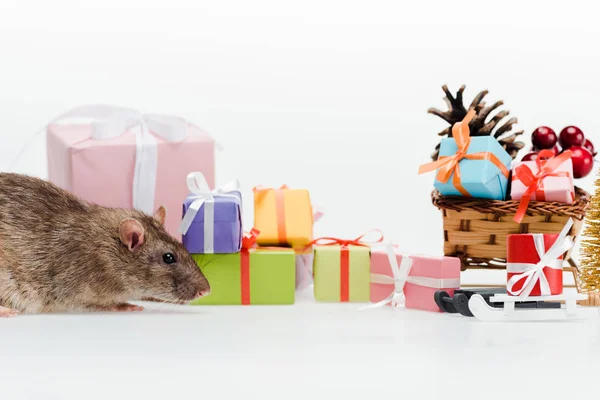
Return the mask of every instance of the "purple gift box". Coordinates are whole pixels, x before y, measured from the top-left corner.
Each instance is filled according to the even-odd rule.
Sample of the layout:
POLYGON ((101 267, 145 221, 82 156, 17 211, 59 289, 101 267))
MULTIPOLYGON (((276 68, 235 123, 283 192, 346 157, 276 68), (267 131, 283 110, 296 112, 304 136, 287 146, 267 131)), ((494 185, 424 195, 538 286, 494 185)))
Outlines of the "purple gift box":
POLYGON ((190 194, 186 199, 183 205, 183 218, 180 228, 182 235, 182 243, 190 253, 197 254, 230 253, 238 253, 241 249, 243 231, 242 224, 242 196, 239 190, 239 182, 235 180, 222 187, 211 190, 201 172, 193 172, 188 175, 187 184, 190 194))
MULTIPOLYGON (((241 207, 241 192, 229 192, 230 195, 234 195, 238 198, 236 199, 231 196, 226 197, 214 196, 214 222, 212 227, 213 239, 213 250, 207 252, 214 253, 234 253, 239 252, 241 248, 242 232, 241 207)), ((182 235, 182 240, 183 244, 190 253, 200 254, 205 253, 205 240, 206 234, 210 234, 210 227, 205 224, 205 210, 207 203, 205 202, 198 211, 186 234, 182 235)), ((192 202, 194 201, 193 196, 189 196, 185 201, 183 207, 183 215, 186 214, 192 202)))

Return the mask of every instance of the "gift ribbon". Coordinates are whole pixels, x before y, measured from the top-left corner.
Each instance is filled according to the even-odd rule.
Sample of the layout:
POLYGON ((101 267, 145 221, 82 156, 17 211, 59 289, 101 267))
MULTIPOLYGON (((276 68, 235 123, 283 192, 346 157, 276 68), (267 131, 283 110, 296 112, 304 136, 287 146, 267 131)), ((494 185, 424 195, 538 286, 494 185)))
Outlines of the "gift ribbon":
POLYGON ((280 245, 287 243, 287 239, 285 219, 285 194, 284 190, 289 188, 284 184, 281 188, 275 191, 276 199, 276 213, 277 221, 278 241, 280 245))
POLYGON ((402 255, 402 260, 399 266, 394 249, 395 246, 390 243, 386 247, 386 251, 391 268, 393 276, 383 274, 371 273, 371 283, 384 284, 394 284, 394 289, 390 295, 385 299, 374 304, 363 307, 360 309, 369 309, 378 308, 390 304, 395 308, 405 305, 405 299, 404 290, 406 283, 437 289, 452 288, 456 288, 460 287, 460 278, 435 278, 420 276, 409 276, 411 270, 413 265, 413 260, 407 255, 402 255))
POLYGON ((519 207, 515 215, 514 219, 518 224, 522 221, 525 215, 533 194, 536 193, 536 200, 541 201, 545 201, 545 195, 543 185, 543 180, 547 177, 568 177, 569 173, 565 171, 560 172, 556 172, 557 168, 573 156, 569 150, 568 150, 555 157, 553 151, 547 149, 539 152, 538 157, 536 161, 538 168, 537 174, 533 174, 532 170, 526 164, 522 164, 515 169, 513 180, 520 180, 527 188, 521 199, 519 207), (549 160, 542 160, 547 157, 549 160))
POLYGON ((474 117, 476 113, 474 109, 471 108, 463 120, 453 125, 452 130, 452 135, 457 145, 458 149, 456 153, 451 156, 440 156, 438 160, 433 162, 420 165, 418 175, 439 169, 437 175, 437 180, 443 183, 447 183, 451 176, 453 185, 464 197, 470 197, 469 193, 461 184, 460 161, 464 159, 475 160, 486 160, 492 162, 507 179, 509 175, 509 171, 496 155, 490 152, 480 152, 471 154, 467 154, 471 139, 469 128, 469 123, 474 117))
POLYGON ((140 127, 136 132, 136 155, 132 191, 133 207, 151 215, 154 210, 158 157, 156 135, 168 142, 180 142, 188 138, 188 124, 186 120, 173 116, 154 114, 145 114, 133 109, 112 106, 98 105, 92 105, 75 108, 55 118, 50 124, 64 123, 64 120, 78 118, 92 120, 91 124, 93 131, 90 139, 97 140, 113 139, 124 134, 133 127, 140 127))
POLYGON ((551 294, 549 283, 543 271, 546 267, 562 270, 563 261, 557 258, 569 250, 573 245, 573 240, 567 236, 573 224, 573 220, 569 219, 567 223, 560 233, 557 239, 547 252, 545 250, 543 234, 531 234, 540 261, 536 263, 519 263, 507 262, 507 272, 518 274, 513 276, 507 281, 507 290, 509 294, 521 297, 527 297, 532 291, 538 281, 540 284, 540 292, 542 296, 551 294), (525 278, 525 281, 519 291, 515 289, 516 284, 525 278))
POLYGON ((382 242, 384 238, 383 233, 379 230, 376 229, 366 232, 357 238, 349 240, 331 237, 324 237, 318 238, 310 242, 306 247, 311 247, 314 245, 330 246, 335 245, 341 245, 340 254, 340 302, 349 302, 350 288, 349 278, 350 276, 350 250, 349 245, 370 247, 375 244, 382 242), (370 241, 365 240, 365 237, 373 232, 379 233, 379 239, 370 241))
POLYGON ((242 240, 242 245, 240 253, 240 266, 241 270, 240 272, 241 282, 241 305, 250 305, 250 249, 256 247, 256 239, 261 232, 252 227, 251 231, 244 234, 242 240))
MULTIPOLYGON (((275 200, 276 214, 277 228, 278 242, 281 246, 287 244, 287 238, 285 218, 285 190, 290 188, 286 185, 282 185, 279 189, 272 189, 275 190, 275 200)), ((254 188, 254 192, 258 192, 266 190, 270 190, 272 188, 266 188, 262 186, 258 186, 254 188)))
POLYGON ((238 180, 234 180, 225 185, 215 189, 211 190, 202 172, 193 172, 188 174, 187 179, 187 186, 189 190, 193 195, 191 198, 193 200, 182 220, 179 231, 183 234, 187 233, 197 214, 204 204, 204 253, 214 253, 214 211, 215 197, 226 197, 236 199, 241 201, 240 197, 229 193, 239 191, 240 185, 238 180))

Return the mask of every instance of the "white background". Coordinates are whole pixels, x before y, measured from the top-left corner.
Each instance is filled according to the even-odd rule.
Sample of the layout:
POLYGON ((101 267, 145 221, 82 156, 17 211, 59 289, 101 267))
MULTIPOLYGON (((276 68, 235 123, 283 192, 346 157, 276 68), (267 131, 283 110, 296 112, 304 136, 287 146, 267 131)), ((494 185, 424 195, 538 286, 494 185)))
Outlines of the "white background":
MULTIPOLYGON (((226 148, 218 157, 217 184, 240 178, 248 201, 254 184, 308 187, 315 203, 323 208, 326 217, 316 226, 316 234, 352 237, 377 226, 406 252, 439 255, 442 250, 441 216, 429 201, 433 175, 416 176, 418 165, 427 161, 446 122, 426 113, 429 106, 444 108, 442 83, 454 90, 466 83, 469 101, 479 90, 489 89, 488 102, 502 99, 528 135, 538 125, 548 125, 557 130, 574 123, 600 146, 598 114, 599 28, 594 2, 512 1, 301 1, 167 1, 145 0, 36 1, 2 0, 0 4, 0 168, 6 171, 14 157, 47 122, 68 109, 82 104, 103 103, 183 116, 213 134, 226 148)), ((567 367, 585 366, 583 374, 596 374, 597 366, 578 356, 598 354, 597 327, 593 325, 529 325, 489 328, 465 320, 420 313, 366 317, 343 305, 313 305, 309 302, 287 311, 268 309, 203 309, 171 314, 164 307, 143 317, 123 316, 95 319, 91 316, 21 317, 10 322, 1 321, 0 346, 0 370, 15 393, 31 378, 44 399, 76 398, 95 377, 103 389, 163 398, 173 393, 216 398, 239 383, 238 391, 250 396, 277 392, 278 382, 292 385, 279 391, 285 397, 316 391, 320 397, 383 391, 402 397, 405 389, 413 393, 429 378, 456 390, 452 396, 489 396, 510 393, 507 380, 493 380, 493 359, 503 368, 546 365, 514 382, 521 389, 531 388, 526 376, 548 378, 567 367), (469 389, 467 373, 470 364, 487 366, 476 381, 487 385, 485 394, 469 389), (398 379, 373 379, 372 373, 379 370, 398 379), (454 362, 463 371, 442 373, 440 369, 451 369, 454 362), (216 384, 225 375, 233 384, 216 384)), ((40 135, 12 169, 25 173, 46 177, 44 141, 40 135)), ((429 396, 450 392, 441 386, 422 388, 429 396)), ((593 176, 577 184, 590 190, 593 176)), ((88 397, 106 392, 90 387, 88 397)), ((553 390, 548 380, 540 390, 553 390)), ((5 387, 0 377, 0 398, 5 387)))

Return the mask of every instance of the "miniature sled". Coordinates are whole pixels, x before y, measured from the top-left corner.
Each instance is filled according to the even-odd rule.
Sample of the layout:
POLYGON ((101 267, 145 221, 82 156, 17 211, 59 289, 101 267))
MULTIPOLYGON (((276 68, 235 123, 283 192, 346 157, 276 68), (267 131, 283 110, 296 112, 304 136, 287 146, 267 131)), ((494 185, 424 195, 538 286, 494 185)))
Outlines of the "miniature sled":
POLYGON ((550 320, 583 319, 598 316, 598 308, 580 307, 577 306, 577 301, 587 300, 588 296, 584 294, 574 292, 559 295, 539 296, 522 297, 518 296, 510 296, 506 294, 496 294, 490 297, 489 301, 495 305, 491 307, 482 296, 478 294, 474 294, 470 297, 468 306, 474 317, 480 320, 489 322, 500 321, 543 321, 550 320), (525 301, 564 302, 564 307, 558 308, 521 308, 515 307, 516 303, 525 301))
MULTIPOLYGON (((504 306, 500 303, 494 303, 490 302, 490 298, 495 295, 507 293, 506 288, 472 288, 470 289, 458 289, 454 291, 454 295, 450 296, 446 291, 441 290, 435 292, 434 299, 441 311, 448 313, 458 313, 467 317, 474 317, 469 307, 469 299, 476 294, 480 295, 490 307, 499 308, 504 306)), ((515 308, 526 308, 530 309, 541 308, 561 308, 560 302, 547 302, 536 300, 534 301, 519 301, 515 303, 515 308)))

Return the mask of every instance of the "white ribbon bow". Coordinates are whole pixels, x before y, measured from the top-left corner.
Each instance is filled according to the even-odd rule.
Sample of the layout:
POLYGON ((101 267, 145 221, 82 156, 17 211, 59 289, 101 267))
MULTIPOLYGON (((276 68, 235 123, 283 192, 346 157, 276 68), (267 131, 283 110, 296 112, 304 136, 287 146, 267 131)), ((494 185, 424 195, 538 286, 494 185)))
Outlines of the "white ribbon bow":
POLYGON ((97 140, 113 139, 122 135, 130 129, 137 126, 141 127, 136 133, 136 157, 133 184, 133 207, 151 215, 154 211, 157 169, 158 161, 156 135, 169 142, 180 142, 188 137, 188 124, 184 119, 172 116, 152 114, 143 114, 133 109, 101 105, 93 105, 75 108, 57 117, 51 124, 62 122, 66 119, 83 119, 90 120, 93 128, 92 139, 97 140))
MULTIPOLYGON (((190 199, 193 199, 180 225, 180 233, 185 235, 189 229, 202 205, 204 205, 204 253, 214 253, 214 198, 218 196, 237 199, 241 201, 240 197, 229 193, 239 191, 240 185, 238 180, 236 179, 221 187, 211 190, 206 181, 204 175, 200 172, 193 172, 187 175, 187 184, 188 188, 193 195, 190 199)), ((242 212, 242 206, 240 206, 240 212, 242 212)))
POLYGON ((543 271, 545 267, 562 270, 563 260, 558 259, 561 255, 568 251, 574 244, 572 239, 567 236, 573 224, 573 220, 569 219, 567 223, 560 233, 556 241, 546 253, 543 234, 532 234, 536 250, 540 260, 538 263, 507 263, 507 272, 516 273, 507 283, 507 292, 515 296, 524 297, 529 296, 538 281, 540 284, 540 292, 542 296, 551 295, 551 290, 548 281, 543 271), (514 289, 517 282, 526 279, 520 291, 514 289))
POLYGON ((400 266, 398 264, 393 244, 389 243, 386 247, 386 251, 393 275, 393 277, 383 274, 371 273, 371 282, 382 284, 394 284, 394 290, 387 298, 377 303, 361 308, 362 309, 369 309, 381 307, 390 304, 395 308, 404 306, 405 302, 404 288, 407 283, 438 289, 460 287, 460 278, 435 278, 419 276, 409 276, 411 270, 413 265, 413 261, 408 255, 403 255, 400 266))

